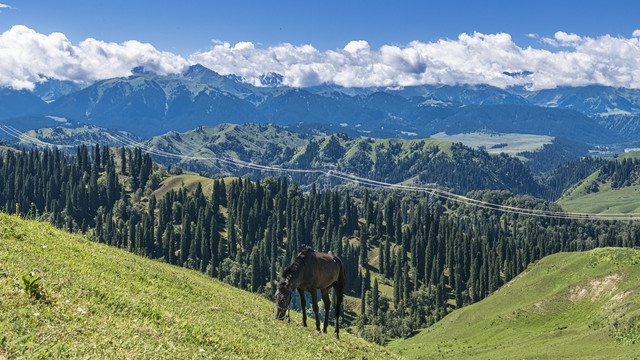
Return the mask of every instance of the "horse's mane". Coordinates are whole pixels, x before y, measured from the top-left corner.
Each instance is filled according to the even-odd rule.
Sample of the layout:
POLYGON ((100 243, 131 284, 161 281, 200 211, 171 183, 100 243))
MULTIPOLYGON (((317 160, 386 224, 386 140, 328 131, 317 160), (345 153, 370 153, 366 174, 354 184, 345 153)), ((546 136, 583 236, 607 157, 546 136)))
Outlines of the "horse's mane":
POLYGON ((305 247, 297 256, 294 260, 292 264, 290 265, 283 271, 282 276, 283 279, 288 279, 295 273, 299 270, 301 266, 304 262, 305 257, 309 254, 315 253, 313 249, 309 246, 305 246, 305 247))

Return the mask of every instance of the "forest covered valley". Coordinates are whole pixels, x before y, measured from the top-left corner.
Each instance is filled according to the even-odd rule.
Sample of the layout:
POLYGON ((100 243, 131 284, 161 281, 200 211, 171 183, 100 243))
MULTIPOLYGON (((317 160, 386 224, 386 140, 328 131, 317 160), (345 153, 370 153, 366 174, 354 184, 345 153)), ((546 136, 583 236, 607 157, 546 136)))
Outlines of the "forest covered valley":
MULTIPOLYGON (((80 146, 71 154, 55 149, 5 150, 0 165, 0 181, 5 185, 0 195, 0 202, 7 213, 48 222, 66 231, 83 234, 90 240, 173 265, 194 270, 233 286, 272 299, 275 290, 272 283, 305 245, 337 255, 344 261, 347 274, 347 300, 343 309, 349 332, 379 344, 386 344, 389 339, 411 337, 417 330, 434 325, 454 311, 482 301, 546 256, 561 252, 580 252, 598 248, 640 246, 640 227, 634 222, 533 216, 487 209, 437 197, 427 193, 363 187, 348 183, 331 188, 320 189, 313 183, 305 190, 286 177, 244 178, 217 176, 210 178, 155 163, 150 155, 140 150, 96 145, 92 147, 80 146)), ((587 160, 565 165, 574 168, 597 167, 601 183, 611 179, 615 188, 637 182, 638 160, 626 159, 587 160)), ((527 195, 517 195, 505 190, 474 190, 466 194, 469 198, 510 207, 553 213, 561 210, 558 205, 527 195)), ((619 318, 633 328, 635 310, 619 318)), ((299 302, 294 298, 291 305, 299 310, 299 302)))

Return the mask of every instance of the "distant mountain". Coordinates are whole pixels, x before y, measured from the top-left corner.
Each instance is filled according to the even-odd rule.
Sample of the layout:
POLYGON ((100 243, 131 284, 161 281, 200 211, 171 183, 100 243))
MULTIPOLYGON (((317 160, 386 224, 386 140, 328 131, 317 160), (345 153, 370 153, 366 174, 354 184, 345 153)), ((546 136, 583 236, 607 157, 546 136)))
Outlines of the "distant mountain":
POLYGON ((215 125, 230 119, 240 122, 259 122, 262 118, 253 106, 237 97, 204 84, 169 76, 158 76, 154 74, 138 74, 125 78, 116 78, 98 82, 82 90, 65 96, 50 104, 48 113, 108 128, 115 128, 135 133, 142 136, 158 135, 170 131, 183 131, 203 125, 215 125))
POLYGON ((636 146, 640 145, 640 114, 616 114, 612 115, 598 115, 593 117, 600 125, 617 134, 620 140, 628 142, 636 146))
POLYGON ((41 99, 47 102, 53 101, 63 96, 80 90, 85 87, 85 85, 77 83, 70 81, 65 81, 53 79, 47 79, 46 81, 42 82, 36 84, 33 94, 37 96, 41 99))
POLYGON ((373 109, 368 109, 360 106, 351 97, 338 99, 318 95, 299 89, 288 89, 275 96, 271 96, 256 108, 263 114, 267 122, 283 125, 294 124, 300 122, 330 124, 347 124, 351 126, 360 125, 365 128, 377 128, 389 117, 386 113, 373 109))
POLYGON ((284 77, 280 74, 273 72, 269 72, 259 77, 259 80, 262 85, 268 87, 278 87, 282 86, 284 77))
POLYGON ((453 86, 447 85, 438 86, 430 85, 421 85, 401 88, 396 90, 387 90, 387 92, 397 94, 409 98, 416 96, 425 97, 429 97, 450 102, 456 102, 471 105, 484 105, 507 104, 524 105, 529 104, 527 100, 520 96, 499 88, 487 85, 457 85, 453 86))
POLYGON ((580 87, 562 87, 554 89, 542 90, 525 95, 527 99, 531 104, 547 107, 555 107, 574 110, 581 112, 587 115, 607 115, 630 114, 640 114, 640 89, 626 89, 595 85, 580 87))
POLYGON ((46 107, 46 103, 37 96, 30 92, 25 90, 14 90, 6 88, 0 88, 0 120, 25 115, 42 113, 46 107))
POLYGON ((428 137, 441 131, 451 135, 477 131, 561 136, 574 141, 591 144, 632 144, 640 135, 640 90, 620 89, 598 86, 566 88, 528 92, 523 88, 505 90, 486 85, 465 85, 445 86, 425 85, 396 88, 347 88, 332 84, 325 84, 307 88, 282 87, 282 74, 268 73, 262 77, 262 86, 247 84, 238 76, 222 75, 201 65, 192 65, 181 74, 160 76, 141 68, 133 69, 131 76, 100 81, 85 88, 73 83, 50 80, 38 85, 34 93, 4 89, 0 94, 0 120, 28 115, 52 116, 108 128, 115 128, 131 132, 143 137, 149 137, 171 131, 185 131, 200 126, 213 126, 223 123, 272 123, 294 127, 296 132, 308 131, 324 133, 331 131, 345 132, 353 136, 388 137, 411 139, 428 137), (51 102, 46 104, 38 96, 51 102))
POLYGON ((232 94, 241 98, 246 98, 255 92, 255 88, 252 85, 243 83, 241 77, 228 75, 224 76, 199 64, 196 64, 188 67, 182 74, 183 77, 197 83, 205 84, 213 88, 232 94))
POLYGON ((594 120, 576 111, 531 106, 513 105, 499 105, 483 106, 472 105, 463 107, 453 115, 445 118, 432 121, 426 126, 434 133, 442 131, 449 133, 464 133, 482 130, 490 130, 503 133, 518 133, 560 136, 577 141, 596 144, 611 143, 616 141, 616 134, 600 125, 594 120))

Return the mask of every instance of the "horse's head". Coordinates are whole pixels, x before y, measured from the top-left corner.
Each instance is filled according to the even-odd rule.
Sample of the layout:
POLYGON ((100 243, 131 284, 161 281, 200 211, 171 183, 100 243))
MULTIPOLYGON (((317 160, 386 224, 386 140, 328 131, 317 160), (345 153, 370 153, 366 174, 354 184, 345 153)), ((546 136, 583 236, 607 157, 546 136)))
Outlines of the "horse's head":
POLYGON ((273 281, 276 286, 276 291, 274 299, 275 299, 276 319, 283 320, 286 318, 286 313, 288 309, 290 302, 292 294, 289 281, 285 280, 279 281, 273 281))

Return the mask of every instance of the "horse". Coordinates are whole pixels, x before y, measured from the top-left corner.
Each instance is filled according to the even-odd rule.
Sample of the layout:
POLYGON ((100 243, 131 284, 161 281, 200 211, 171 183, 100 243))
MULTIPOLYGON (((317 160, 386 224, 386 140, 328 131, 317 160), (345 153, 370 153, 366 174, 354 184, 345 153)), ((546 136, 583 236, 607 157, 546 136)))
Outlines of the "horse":
POLYGON ((321 294, 325 309, 323 332, 327 333, 328 319, 331 304, 329 296, 329 289, 333 287, 336 295, 335 319, 335 335, 339 340, 339 319, 341 306, 343 301, 344 291, 346 281, 345 268, 342 262, 337 256, 315 251, 310 247, 306 246, 297 256, 291 265, 283 271, 280 281, 273 280, 277 289, 275 296, 276 319, 283 320, 288 317, 286 313, 290 303, 292 293, 295 289, 299 292, 303 319, 302 324, 305 328, 307 318, 304 291, 310 292, 312 297, 312 304, 316 319, 316 331, 320 333, 319 307, 318 309, 316 289, 320 289, 321 294))

